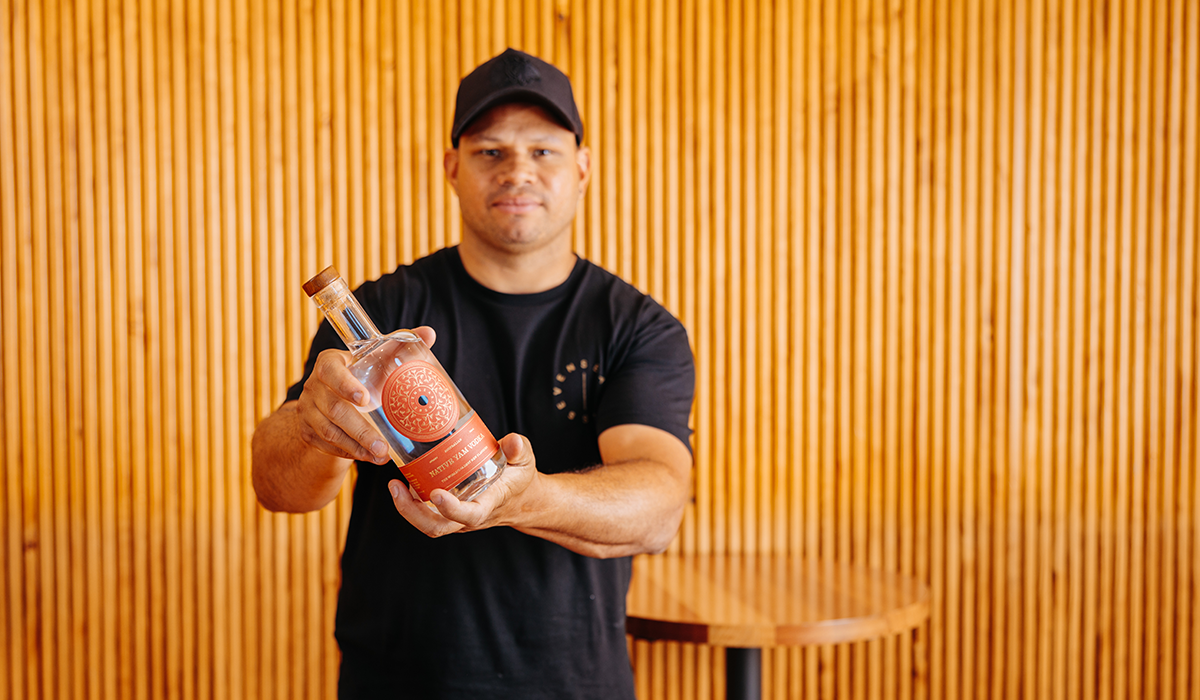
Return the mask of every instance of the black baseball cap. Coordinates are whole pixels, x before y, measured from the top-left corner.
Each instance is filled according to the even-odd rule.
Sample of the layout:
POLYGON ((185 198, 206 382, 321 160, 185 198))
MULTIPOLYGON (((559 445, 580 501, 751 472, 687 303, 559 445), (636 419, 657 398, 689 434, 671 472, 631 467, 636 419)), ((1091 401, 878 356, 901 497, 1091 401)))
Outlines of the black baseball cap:
POLYGON ((527 102, 543 107, 566 128, 575 134, 577 146, 582 142, 583 126, 575 103, 569 78, 555 66, 522 51, 508 48, 501 54, 480 65, 462 80, 458 89, 451 138, 452 146, 458 148, 460 136, 473 121, 491 108, 504 103, 527 102))

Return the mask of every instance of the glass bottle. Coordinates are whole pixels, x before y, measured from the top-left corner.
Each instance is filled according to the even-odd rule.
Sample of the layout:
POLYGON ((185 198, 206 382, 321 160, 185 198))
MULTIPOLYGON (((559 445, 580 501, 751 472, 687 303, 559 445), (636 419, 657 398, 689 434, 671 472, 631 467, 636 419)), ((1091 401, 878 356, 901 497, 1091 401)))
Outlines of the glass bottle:
POLYGON ((433 489, 443 488, 466 502, 474 499, 502 473, 507 461, 498 443, 423 341, 414 332, 402 329, 387 335, 381 334, 335 269, 330 266, 303 285, 305 292, 313 299, 355 357, 348 369, 367 389, 371 402, 358 410, 366 413, 387 443, 390 454, 416 497, 427 502, 433 489))

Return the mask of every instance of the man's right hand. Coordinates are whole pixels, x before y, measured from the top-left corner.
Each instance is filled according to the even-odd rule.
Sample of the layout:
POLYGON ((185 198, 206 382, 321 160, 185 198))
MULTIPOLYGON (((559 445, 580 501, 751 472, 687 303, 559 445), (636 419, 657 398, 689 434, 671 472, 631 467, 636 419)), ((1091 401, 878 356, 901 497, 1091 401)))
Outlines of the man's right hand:
MULTIPOLYGON (((320 354, 298 400, 287 402, 260 423, 252 439, 252 482, 260 503, 271 511, 306 512, 320 509, 335 498, 354 459, 383 464, 389 459, 386 447, 378 432, 359 408, 369 405, 368 390, 348 371, 354 357, 347 351, 327 350, 320 354)), ((431 347, 437 336, 431 328, 423 326, 412 330, 431 347)))
POLYGON ((300 437, 310 447, 331 456, 384 464, 389 460, 387 446, 376 429, 358 408, 368 406, 370 399, 367 390, 347 368, 355 361, 351 352, 330 349, 321 352, 297 402, 297 415, 299 419, 300 437))

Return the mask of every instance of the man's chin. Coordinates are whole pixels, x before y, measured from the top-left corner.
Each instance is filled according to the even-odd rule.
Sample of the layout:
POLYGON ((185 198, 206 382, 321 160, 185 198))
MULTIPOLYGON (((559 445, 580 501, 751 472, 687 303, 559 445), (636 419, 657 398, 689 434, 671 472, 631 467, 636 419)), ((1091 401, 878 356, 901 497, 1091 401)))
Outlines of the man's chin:
POLYGON ((543 238, 535 236, 514 236, 501 239, 500 243, 507 249, 513 252, 526 252, 538 249, 544 246, 547 241, 543 238))
POLYGON ((516 230, 509 230, 498 232, 494 232, 485 238, 489 245, 506 252, 516 254, 529 252, 541 249, 553 243, 558 237, 542 231, 516 230))
POLYGON ((555 231, 543 221, 527 219, 511 218, 503 221, 492 220, 486 223, 491 225, 472 226, 471 221, 464 219, 464 236, 473 235, 480 243, 504 252, 517 253, 538 249, 553 243, 564 235, 569 238, 571 230, 570 224, 555 231))

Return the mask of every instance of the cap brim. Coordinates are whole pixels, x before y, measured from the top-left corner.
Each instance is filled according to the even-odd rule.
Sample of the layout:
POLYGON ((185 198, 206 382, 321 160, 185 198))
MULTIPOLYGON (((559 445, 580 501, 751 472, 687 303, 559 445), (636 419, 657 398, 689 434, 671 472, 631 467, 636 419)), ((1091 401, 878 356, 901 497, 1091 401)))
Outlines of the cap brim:
POLYGON ((560 126, 575 134, 577 144, 581 142, 582 135, 576 132, 569 116, 558 106, 542 94, 524 87, 511 87, 497 91, 487 99, 473 106, 471 110, 462 117, 461 121, 451 134, 452 146, 457 147, 460 137, 469 127, 472 122, 489 110, 502 104, 517 102, 528 102, 542 107, 559 122, 560 126))

